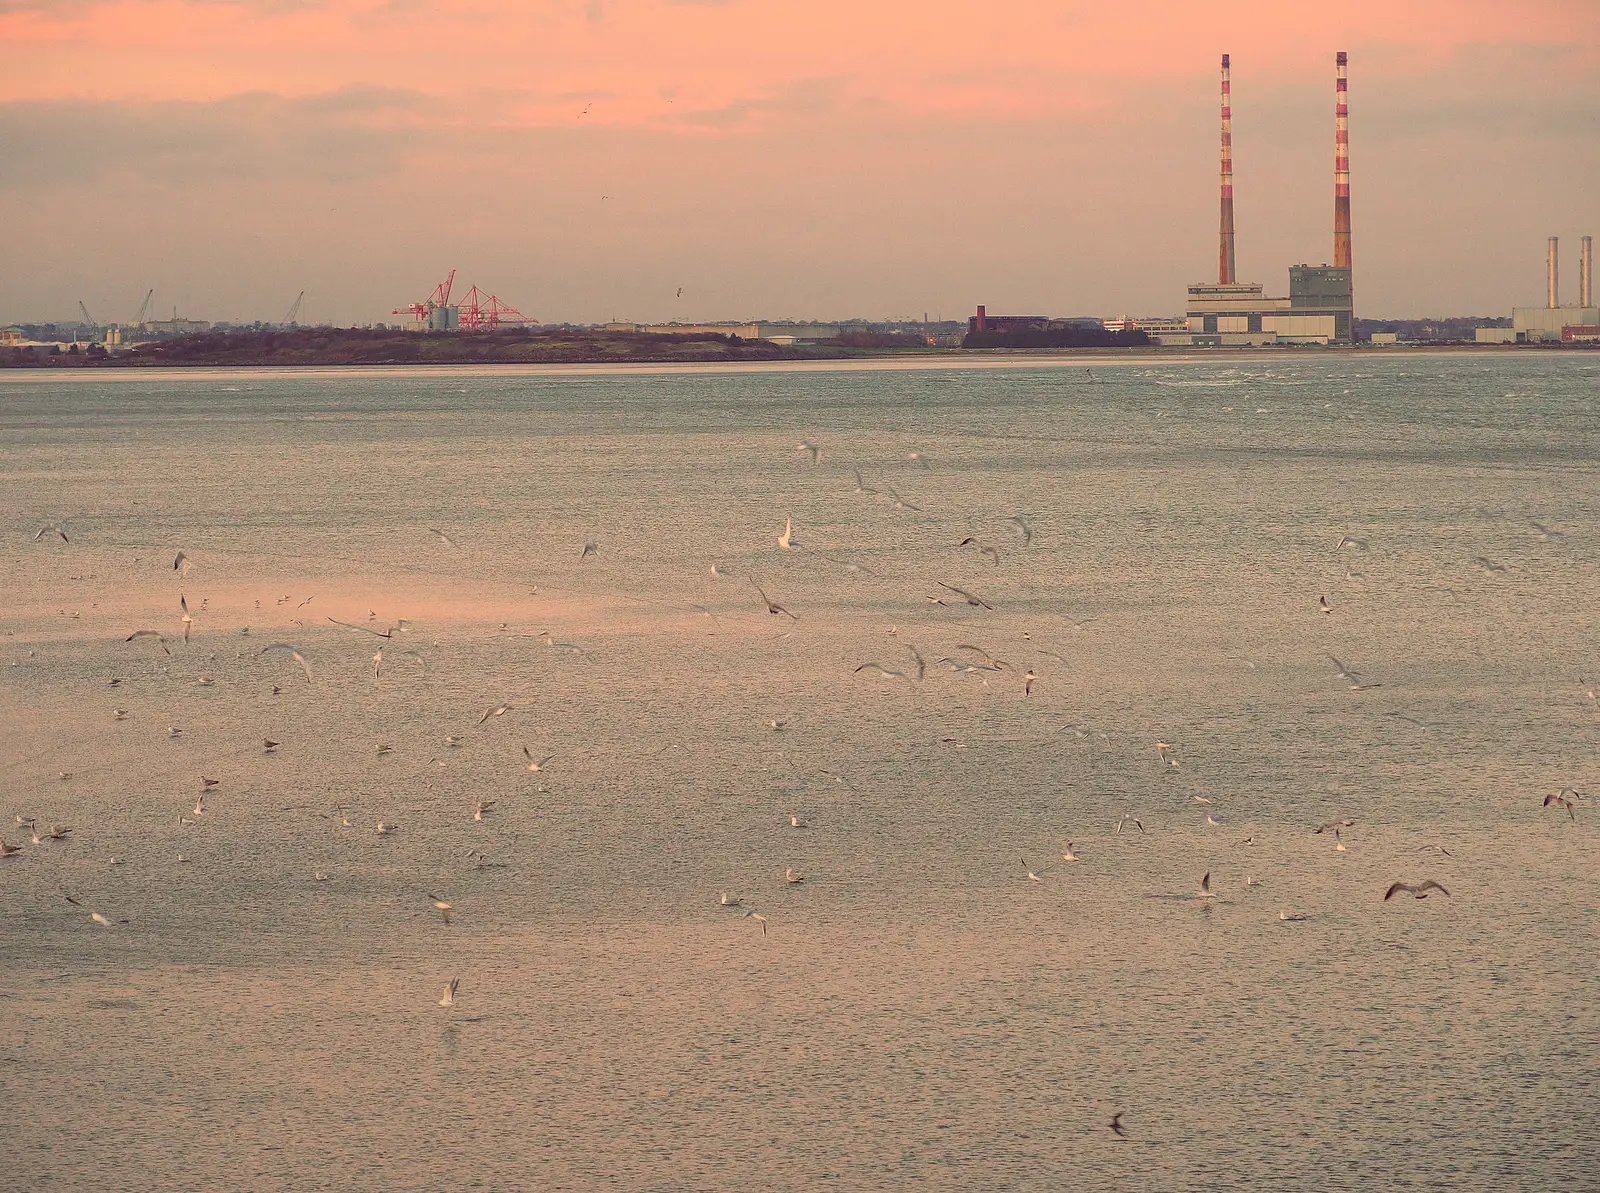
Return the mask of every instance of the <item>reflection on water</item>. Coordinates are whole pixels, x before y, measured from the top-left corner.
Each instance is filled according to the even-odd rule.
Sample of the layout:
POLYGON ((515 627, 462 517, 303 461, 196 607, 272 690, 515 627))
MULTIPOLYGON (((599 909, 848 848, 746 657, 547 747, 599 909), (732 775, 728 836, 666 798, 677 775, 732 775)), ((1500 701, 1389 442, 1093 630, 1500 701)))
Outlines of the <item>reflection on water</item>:
POLYGON ((23 851, 0 862, 0 1086, 8 1112, 0 1159, 21 1188, 951 1188, 1593 1188, 1600 1155, 1582 1093, 1595 1077, 1596 799, 1543 808, 1544 795, 1594 788, 1597 367, 1582 355, 1517 354, 1101 363, 980 369, 263 372, 0 379, 6 569, 0 576, 0 835, 23 851), (1450 893, 1382 901, 1390 882, 1430 878, 1450 893), (755 585, 796 617, 768 614, 755 585))

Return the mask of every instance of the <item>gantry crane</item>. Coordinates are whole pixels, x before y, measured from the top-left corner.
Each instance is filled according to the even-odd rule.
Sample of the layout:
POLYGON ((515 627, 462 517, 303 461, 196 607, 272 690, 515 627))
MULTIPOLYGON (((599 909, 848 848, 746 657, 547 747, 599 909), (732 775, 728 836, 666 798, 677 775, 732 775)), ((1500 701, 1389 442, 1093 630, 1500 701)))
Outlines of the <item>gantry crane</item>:
POLYGON ((392 314, 408 316, 412 321, 427 326, 430 312, 434 310, 448 307, 450 294, 456 270, 452 269, 445 280, 437 285, 429 298, 423 302, 410 304, 406 307, 395 309, 392 314))

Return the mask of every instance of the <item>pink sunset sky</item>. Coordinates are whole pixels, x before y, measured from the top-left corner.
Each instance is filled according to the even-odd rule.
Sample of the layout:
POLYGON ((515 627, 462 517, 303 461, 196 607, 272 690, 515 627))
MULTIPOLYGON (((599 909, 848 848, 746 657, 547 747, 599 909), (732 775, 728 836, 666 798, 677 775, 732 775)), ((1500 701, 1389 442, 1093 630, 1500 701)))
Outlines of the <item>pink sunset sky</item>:
POLYGON ((129 320, 149 287, 161 312, 213 319, 278 319, 305 289, 304 320, 375 321, 427 293, 449 268, 545 321, 963 316, 979 301, 998 311, 1109 315, 1179 312, 1186 283, 1216 276, 1217 58, 1232 53, 1239 275, 1284 293, 1288 264, 1330 258, 1334 50, 1349 50, 1357 313, 1369 316, 1493 313, 1543 299, 1545 236, 1562 236, 1568 300, 1575 300, 1577 237, 1600 232, 1600 0, 1321 4, 854 3, 751 0, 542 0, 448 4, 402 0, 0 0, 0 320, 75 319, 80 298, 100 320, 129 320))

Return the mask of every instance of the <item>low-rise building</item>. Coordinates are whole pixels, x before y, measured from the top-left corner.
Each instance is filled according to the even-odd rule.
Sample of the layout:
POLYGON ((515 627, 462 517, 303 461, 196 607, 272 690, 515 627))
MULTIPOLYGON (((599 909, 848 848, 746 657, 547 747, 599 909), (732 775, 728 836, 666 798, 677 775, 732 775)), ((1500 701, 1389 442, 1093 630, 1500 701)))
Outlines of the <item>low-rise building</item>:
POLYGON ((1593 306, 1564 307, 1547 305, 1543 307, 1530 307, 1514 308, 1512 316, 1516 343, 1558 342, 1563 341, 1565 328, 1591 326, 1600 323, 1600 310, 1593 306))
POLYGON ((1162 346, 1188 346, 1193 344, 1193 337, 1188 320, 1174 317, 1126 318, 1102 321, 1102 326, 1109 332, 1142 331, 1150 338, 1151 343, 1162 346))

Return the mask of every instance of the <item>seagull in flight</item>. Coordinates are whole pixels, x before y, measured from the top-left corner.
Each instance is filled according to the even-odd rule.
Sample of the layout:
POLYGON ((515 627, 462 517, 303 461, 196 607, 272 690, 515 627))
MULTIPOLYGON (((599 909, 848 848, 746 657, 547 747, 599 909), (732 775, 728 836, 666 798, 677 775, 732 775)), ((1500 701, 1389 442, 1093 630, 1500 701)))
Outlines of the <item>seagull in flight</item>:
POLYGON ((177 552, 172 565, 174 571, 179 571, 181 578, 186 578, 189 568, 189 560, 185 552, 181 551, 177 552))
POLYGON ((490 718, 502 716, 513 709, 512 705, 508 703, 502 703, 487 709, 477 724, 480 726, 487 722, 490 718))
POLYGON ((990 558, 993 566, 998 566, 999 560, 999 552, 997 548, 984 544, 975 536, 967 536, 958 545, 959 549, 969 546, 976 546, 980 555, 984 555, 990 558))
POLYGON ((1348 683, 1351 691, 1361 691, 1383 686, 1378 683, 1371 683, 1363 681, 1359 674, 1349 668, 1334 656, 1328 654, 1327 658, 1335 665, 1337 675, 1348 683))
POLYGON ((1141 820, 1130 813, 1119 819, 1115 832, 1120 835, 1125 823, 1130 823, 1139 829, 1141 834, 1145 834, 1146 832, 1141 820))
POLYGON ((892 486, 886 486, 888 492, 896 509, 920 512, 922 507, 911 502, 898 493, 892 486))
POLYGON ((375 630, 368 626, 344 622, 330 616, 326 619, 333 624, 356 631, 367 633, 385 639, 392 639, 394 631, 399 627, 392 627, 388 630, 384 631, 375 630))
POLYGON ((979 607, 992 611, 994 607, 982 599, 964 589, 941 582, 936 582, 938 586, 962 598, 968 606, 979 607))
POLYGON ((1210 881, 1210 872, 1208 871, 1203 876, 1201 880, 1199 889, 1196 895, 1197 898, 1205 899, 1214 898, 1216 893, 1211 890, 1210 881))
POLYGON ((441 913, 445 926, 450 926, 451 922, 450 913, 454 910, 452 904, 436 895, 428 894, 427 896, 433 907, 441 913))
POLYGON ((876 493, 876 490, 866 486, 862 477, 860 469, 853 469, 856 484, 854 491, 859 494, 869 494, 876 493))
POLYGON ((597 556, 598 552, 598 547, 596 541, 590 540, 584 543, 582 549, 580 556, 580 561, 591 556, 597 556))
POLYGON ((1024 859, 1020 859, 1026 875, 1026 880, 1035 883, 1042 883, 1042 877, 1030 868, 1024 859))
POLYGON ((1567 796, 1568 789, 1563 789, 1562 793, 1545 795, 1542 806, 1547 808, 1553 804, 1565 808, 1569 812, 1569 816, 1575 823, 1575 801, 1567 796))
POLYGON ((763 600, 769 614, 774 615, 782 614, 788 616, 793 620, 797 621, 798 617, 783 606, 773 601, 757 583, 752 579, 751 583, 763 600))
POLYGON ((1078 862, 1082 859, 1073 851, 1073 841, 1069 840, 1065 844, 1062 855, 1063 861, 1070 863, 1078 862))
POLYGON ((544 768, 555 757, 553 753, 537 760, 525 744, 522 750, 528 760, 527 771, 532 772, 542 772, 544 768))
POLYGON ((1360 550, 1366 550, 1368 546, 1368 540, 1365 538, 1360 538, 1348 535, 1344 535, 1336 546, 1336 551, 1348 546, 1356 547, 1360 550))
POLYGON ((1112 1117, 1108 1125, 1116 1138, 1120 1140, 1128 1140, 1130 1137, 1121 1122, 1124 1112, 1117 1112, 1112 1117))
POLYGON ((767 935, 767 918, 753 910, 744 911, 744 918, 748 918, 753 919, 760 923, 763 936, 767 935))
POLYGON ((1334 611, 1325 594, 1319 596, 1319 611, 1325 614, 1330 614, 1334 611))
POLYGON ((291 644, 279 642, 268 645, 258 652, 258 656, 273 651, 281 650, 289 653, 292 660, 300 666, 309 685, 311 681, 311 671, 307 662, 297 647, 291 644))
POLYGON ((864 671, 875 671, 882 679, 901 679, 913 682, 908 674, 904 672, 890 669, 879 663, 873 662, 866 662, 855 668, 854 674, 859 674, 864 671))
POLYGON ((1384 901, 1388 901, 1396 894, 1402 892, 1411 893, 1418 899, 1426 899, 1430 891, 1436 890, 1442 895, 1448 896, 1449 892, 1439 883, 1430 879, 1417 885, 1413 885, 1405 882, 1396 882, 1389 887, 1384 896, 1384 901))
POLYGON ((786 518, 785 531, 775 539, 780 549, 789 550, 800 546, 799 541, 793 538, 792 519, 786 518))
POLYGON ((459 981, 459 977, 452 977, 445 986, 442 995, 437 1004, 442 1007, 450 1008, 455 1006, 459 981))
POLYGON ((1030 545, 1035 534, 1033 526, 1019 513, 1007 520, 1016 526, 1023 539, 1024 548, 1030 545))
POLYGON ((151 630, 138 630, 129 635, 124 642, 131 642, 143 638, 155 638, 165 654, 171 655, 171 651, 167 648, 164 636, 157 631, 151 630))
POLYGON ((820 446, 810 440, 806 440, 797 445, 796 450, 800 452, 809 452, 814 466, 818 463, 820 455, 820 446))
POLYGON ((64 542, 71 542, 68 536, 60 525, 51 525, 39 528, 34 537, 34 541, 38 541, 48 534, 52 533, 58 536, 64 542))

